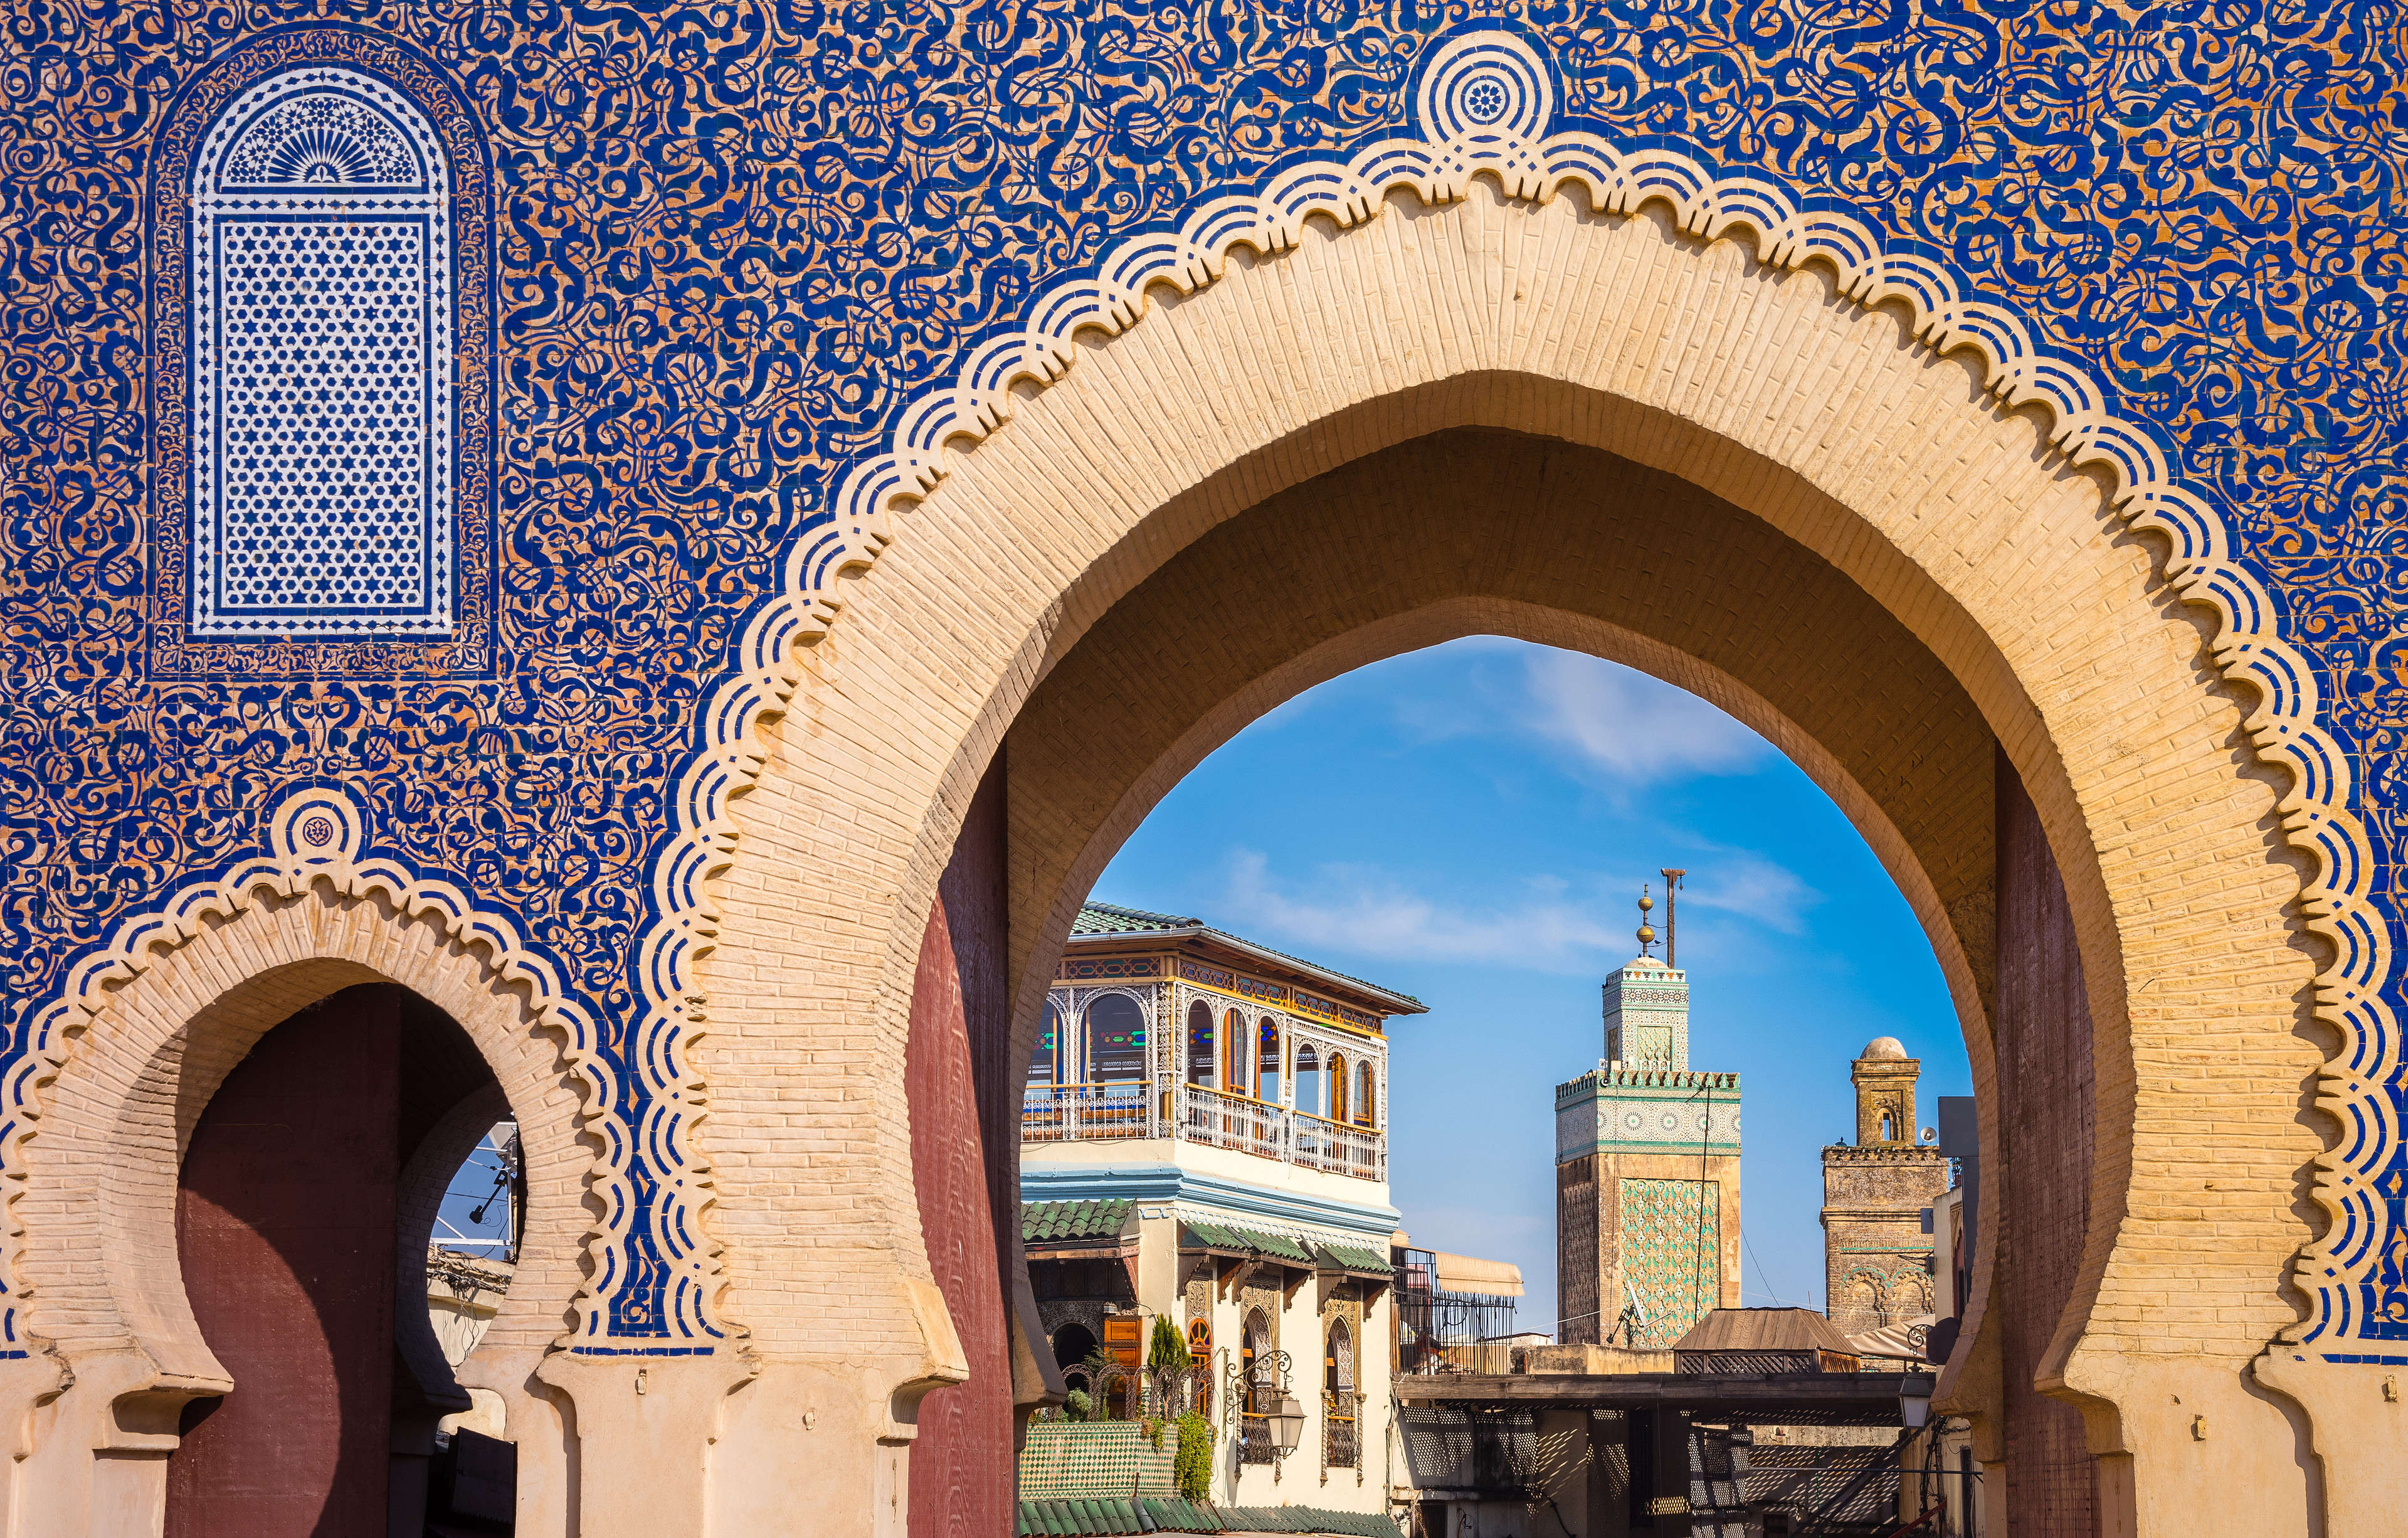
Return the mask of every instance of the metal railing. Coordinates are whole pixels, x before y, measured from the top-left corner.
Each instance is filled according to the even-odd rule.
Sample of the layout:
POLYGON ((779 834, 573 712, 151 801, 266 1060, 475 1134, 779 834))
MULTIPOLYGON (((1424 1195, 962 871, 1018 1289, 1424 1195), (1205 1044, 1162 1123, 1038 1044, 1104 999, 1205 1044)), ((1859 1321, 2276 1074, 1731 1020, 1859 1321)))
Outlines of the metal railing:
POLYGON ((1148 1091, 1143 1081, 1134 1080, 1103 1084, 1027 1086, 1024 1094, 1022 1135, 1024 1142, 1055 1142, 1141 1139, 1153 1135, 1148 1091))
POLYGON ((1361 1178, 1375 1180, 1384 1179, 1384 1138, 1376 1131, 1298 1112, 1293 1117, 1291 1135, 1293 1163, 1361 1178))
MULTIPOLYGON (((1169 1134, 1187 1140, 1366 1180, 1384 1180, 1386 1172, 1385 1138, 1379 1130, 1329 1119, 1197 1085, 1185 1084, 1166 1099, 1169 1134)), ((1028 1086, 1024 1091, 1022 1134, 1024 1142, 1045 1143, 1159 1137, 1167 1130, 1153 1114, 1152 1098, 1143 1081, 1028 1086)))
POLYGON ((1353 1390, 1324 1390, 1325 1468, 1357 1469, 1359 1459, 1358 1414, 1363 1396, 1353 1390))
POLYGON ((1275 1159, 1286 1158, 1288 1141, 1287 1113, 1277 1105, 1228 1094, 1201 1085, 1182 1085, 1178 1094, 1180 1133, 1190 1140, 1275 1159))

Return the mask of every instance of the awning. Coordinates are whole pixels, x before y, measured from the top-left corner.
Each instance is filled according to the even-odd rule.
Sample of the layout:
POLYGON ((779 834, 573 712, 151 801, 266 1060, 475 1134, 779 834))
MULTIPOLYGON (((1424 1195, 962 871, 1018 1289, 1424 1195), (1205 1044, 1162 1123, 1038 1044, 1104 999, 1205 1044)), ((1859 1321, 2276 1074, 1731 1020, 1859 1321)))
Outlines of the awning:
POLYGON ((1043 1243, 1119 1238, 1133 1201, 1125 1199, 1023 1202, 1022 1207, 1022 1229, 1025 1243, 1043 1243))
POLYGON ((1168 1532, 1177 1533, 1277 1532, 1357 1538, 1403 1538, 1397 1525, 1385 1515, 1312 1508, 1306 1506, 1220 1507, 1167 1497, 1025 1500, 1019 1502, 1017 1530, 1022 1538, 1060 1538, 1168 1532))
POLYGON ((1303 1267, 1316 1266, 1315 1257, 1296 1240, 1242 1228, 1191 1221, 1183 1225, 1182 1248, 1198 1248, 1220 1254, 1268 1258, 1303 1267))
POLYGON ((1433 1255, 1438 1290, 1484 1296, 1519 1298, 1524 1295, 1523 1278, 1518 1267, 1511 1263, 1438 1252, 1433 1255))
POLYGON ((1322 1269, 1382 1280, 1391 1279, 1395 1269, 1388 1258, 1371 1251, 1348 1245, 1317 1243, 1312 1247, 1322 1269))

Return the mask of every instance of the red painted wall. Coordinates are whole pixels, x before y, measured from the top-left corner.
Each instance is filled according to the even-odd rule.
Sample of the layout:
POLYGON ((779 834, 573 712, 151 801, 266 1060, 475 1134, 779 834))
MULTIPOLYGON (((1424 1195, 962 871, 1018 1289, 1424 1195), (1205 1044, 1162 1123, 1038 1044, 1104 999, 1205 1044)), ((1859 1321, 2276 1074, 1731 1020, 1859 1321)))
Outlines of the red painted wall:
POLYGON ((351 987, 275 1028, 231 1073, 197 1121, 180 1175, 178 1210, 179 1262, 200 1331, 237 1386, 230 1396, 192 1405, 169 1473, 167 1538, 387 1538, 393 1419, 397 1409, 430 1416, 417 1384, 399 1369, 394 1340, 397 1175, 438 1120, 493 1079, 474 1042, 440 1010, 397 985, 351 987))
POLYGON ((2095 1531, 2093 1472, 2079 1411, 2032 1388, 2033 1377, 2073 1288, 2082 1259, 2088 1216, 2095 1112, 2091 1029, 2083 970, 2061 878, 2036 812, 2003 754, 1998 760, 1998 1076, 2002 1200, 1992 1307, 2000 1313, 2006 1392, 2006 1482, 2000 1502, 2011 1538, 2090 1538, 2095 1531))
POLYGON ((970 1362, 969 1381, 934 1391, 923 1401, 910 1467, 909 1524, 914 1538, 982 1538, 1012 1532, 1015 1523, 1013 1423, 1002 1281, 1017 1229, 1017 1077, 1010 1066, 1005 960, 1008 939, 1003 764, 999 752, 972 803, 925 927, 915 977, 906 1065, 918 1209, 934 1272, 970 1362))
POLYGON ((187 1149, 178 1200, 179 1254, 199 1330, 238 1387, 228 1397, 191 1406, 181 1445, 169 1461, 167 1538, 385 1538, 389 1409, 392 1395, 398 1049, 403 1028, 400 989, 349 989, 269 1031, 229 1076, 200 1116, 187 1149))

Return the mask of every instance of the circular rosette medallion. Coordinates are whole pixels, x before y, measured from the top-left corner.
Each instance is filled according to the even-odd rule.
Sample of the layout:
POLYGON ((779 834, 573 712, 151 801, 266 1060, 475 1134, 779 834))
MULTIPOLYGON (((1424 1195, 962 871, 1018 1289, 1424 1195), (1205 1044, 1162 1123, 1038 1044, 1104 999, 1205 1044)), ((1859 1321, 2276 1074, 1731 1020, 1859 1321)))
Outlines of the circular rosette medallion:
POLYGON ((1555 111, 1555 87, 1549 72, 1530 45, 1517 35, 1498 30, 1466 34, 1442 45, 1426 65, 1416 102, 1425 131, 1433 140, 1462 146, 1498 140, 1534 140, 1543 136, 1555 111))

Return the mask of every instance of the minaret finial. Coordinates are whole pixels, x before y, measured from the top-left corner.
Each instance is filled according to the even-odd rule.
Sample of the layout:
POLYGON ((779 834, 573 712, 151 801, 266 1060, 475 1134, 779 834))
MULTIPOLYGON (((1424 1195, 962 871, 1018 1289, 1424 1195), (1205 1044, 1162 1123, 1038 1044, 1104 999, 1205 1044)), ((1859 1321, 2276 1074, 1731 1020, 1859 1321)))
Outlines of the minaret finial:
POLYGON ((1656 931, 1647 920, 1654 905, 1647 884, 1642 882, 1642 895, 1638 900, 1641 922, 1637 930, 1637 938, 1641 944, 1642 957, 1652 957, 1652 946, 1656 938, 1656 931))

